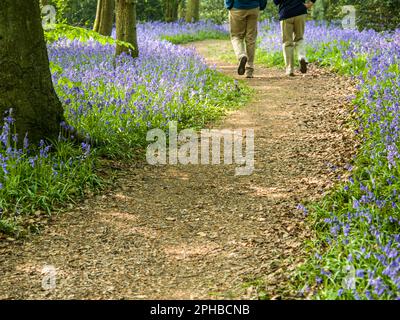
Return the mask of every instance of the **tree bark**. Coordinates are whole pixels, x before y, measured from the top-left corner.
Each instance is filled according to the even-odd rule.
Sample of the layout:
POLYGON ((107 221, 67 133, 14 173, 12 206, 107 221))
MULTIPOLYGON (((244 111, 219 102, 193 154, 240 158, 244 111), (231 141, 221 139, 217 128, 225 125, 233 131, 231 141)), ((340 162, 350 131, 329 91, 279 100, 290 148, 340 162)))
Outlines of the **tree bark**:
POLYGON ((123 46, 117 44, 116 53, 117 56, 124 52, 130 55, 135 58, 138 57, 139 52, 138 47, 137 38, 136 15, 136 0, 116 0, 117 7, 116 14, 116 26, 117 40, 123 41, 132 44, 134 48, 133 50, 123 46))
POLYGON ((178 18, 181 19, 185 19, 186 17, 186 2, 185 0, 181 0, 179 1, 178 10, 178 18))
POLYGON ((40 0, 40 3, 42 7, 43 7, 49 4, 48 2, 50 1, 46 0, 40 0))
POLYGON ((179 5, 178 0, 165 0, 165 21, 168 22, 172 22, 177 20, 178 18, 178 9, 179 5))
POLYGON ((105 36, 111 36, 113 26, 114 16, 114 10, 115 0, 98 0, 97 6, 97 10, 95 22, 93 31, 98 32, 98 33, 105 36))
POLYGON ((40 17, 39 0, 1 0, 0 5, 0 113, 1 121, 6 110, 13 108, 13 115, 19 137, 19 141, 23 141, 23 137, 28 131, 30 141, 36 142, 43 138, 54 138, 58 136, 61 122, 63 118, 63 109, 54 89, 49 68, 49 60, 40 17))
POLYGON ((186 21, 190 23, 190 22, 194 22, 199 21, 200 11, 200 0, 188 0, 187 6, 186 17, 186 21))

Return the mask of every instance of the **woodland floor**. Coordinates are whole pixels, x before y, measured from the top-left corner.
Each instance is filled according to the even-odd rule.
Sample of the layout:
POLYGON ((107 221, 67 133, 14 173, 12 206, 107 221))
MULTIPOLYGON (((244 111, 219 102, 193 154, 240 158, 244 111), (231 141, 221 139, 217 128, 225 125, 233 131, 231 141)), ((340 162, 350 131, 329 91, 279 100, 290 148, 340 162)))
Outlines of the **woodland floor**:
MULTIPOLYGON (((311 231, 297 205, 318 199, 337 182, 338 176, 354 151, 355 143, 348 123, 350 106, 347 97, 354 92, 354 82, 311 65, 308 75, 297 74, 294 78, 286 78, 282 70, 257 67, 255 78, 247 81, 255 90, 254 98, 248 106, 227 116, 216 128, 255 128, 255 172, 249 176, 234 176, 235 165, 204 166, 149 166, 143 161, 120 165, 117 174, 117 188, 88 200, 70 212, 60 215, 40 234, 24 240, 12 242, 0 242, 0 299, 234 299, 257 298, 257 290, 263 288, 272 299, 295 297, 288 285, 291 272, 305 259, 304 240, 311 236, 311 231), (57 271, 57 288, 49 292, 42 289, 42 270, 45 265, 53 265, 57 271), (335 165, 340 169, 333 171, 331 165, 335 165)), ((215 52, 232 52, 229 41, 202 41, 194 45, 203 56, 225 74, 237 78, 236 66, 216 60, 215 52)))

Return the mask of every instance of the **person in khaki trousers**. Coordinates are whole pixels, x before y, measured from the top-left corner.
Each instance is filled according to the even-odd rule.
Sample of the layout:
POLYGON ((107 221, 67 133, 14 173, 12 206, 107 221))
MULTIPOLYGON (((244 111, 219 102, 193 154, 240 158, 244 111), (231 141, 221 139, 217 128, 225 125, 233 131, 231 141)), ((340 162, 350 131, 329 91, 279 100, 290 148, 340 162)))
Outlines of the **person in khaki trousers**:
POLYGON ((296 50, 300 66, 300 71, 303 73, 307 73, 307 64, 304 40, 304 36, 307 14, 307 10, 313 6, 316 0, 312 0, 309 2, 305 3, 305 0, 274 0, 274 3, 279 6, 279 14, 281 23, 282 35, 283 51, 286 68, 286 74, 289 76, 294 76, 295 56, 296 50))
POLYGON ((229 12, 230 32, 232 44, 237 58, 239 60, 238 71, 238 75, 243 75, 246 73, 246 78, 253 78, 254 68, 254 62, 256 47, 256 43, 258 32, 258 22, 260 10, 264 10, 267 4, 267 0, 226 0, 225 5, 229 12))

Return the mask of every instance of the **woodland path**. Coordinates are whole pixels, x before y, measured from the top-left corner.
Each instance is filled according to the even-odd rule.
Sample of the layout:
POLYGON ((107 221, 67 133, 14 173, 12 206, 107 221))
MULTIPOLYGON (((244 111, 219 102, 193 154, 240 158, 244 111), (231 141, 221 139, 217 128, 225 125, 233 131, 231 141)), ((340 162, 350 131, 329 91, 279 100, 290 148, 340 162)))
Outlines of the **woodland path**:
MULTIPOLYGON (((87 200, 71 212, 60 215, 40 234, 25 240, 11 243, 0 243, 0 299, 229 299, 257 298, 257 291, 263 288, 272 299, 295 297, 295 293, 288 288, 290 274, 304 259, 303 242, 312 235, 301 211, 296 209, 298 204, 318 199, 337 182, 337 177, 355 149, 351 131, 347 124, 350 108, 347 97, 355 91, 351 81, 311 65, 309 74, 287 79, 282 70, 258 67, 254 79, 246 80, 255 90, 255 96, 248 106, 230 114, 215 128, 255 128, 255 172, 249 176, 234 176, 234 165, 206 166, 202 165, 153 167, 141 162, 118 164, 117 179, 118 188, 87 200), (42 270, 45 265, 53 265, 57 271, 56 289, 49 291, 42 290, 42 270), (340 169, 331 170, 334 164, 340 169)), ((216 60, 215 52, 231 52, 230 42, 218 40, 192 44, 208 61, 224 73, 237 79, 236 66, 216 60)))

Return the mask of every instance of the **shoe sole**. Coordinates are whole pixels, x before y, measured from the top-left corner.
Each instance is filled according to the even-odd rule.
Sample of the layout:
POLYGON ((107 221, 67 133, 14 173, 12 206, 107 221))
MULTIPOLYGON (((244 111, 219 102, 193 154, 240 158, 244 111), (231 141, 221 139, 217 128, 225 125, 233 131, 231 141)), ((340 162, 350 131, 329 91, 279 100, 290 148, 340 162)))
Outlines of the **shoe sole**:
POLYGON ((238 74, 240 75, 244 75, 245 73, 247 61, 248 60, 247 57, 242 57, 240 60, 240 61, 238 69, 238 74))
POLYGON ((300 60, 300 64, 301 68, 300 69, 301 73, 306 74, 307 72, 307 62, 303 59, 300 60))

